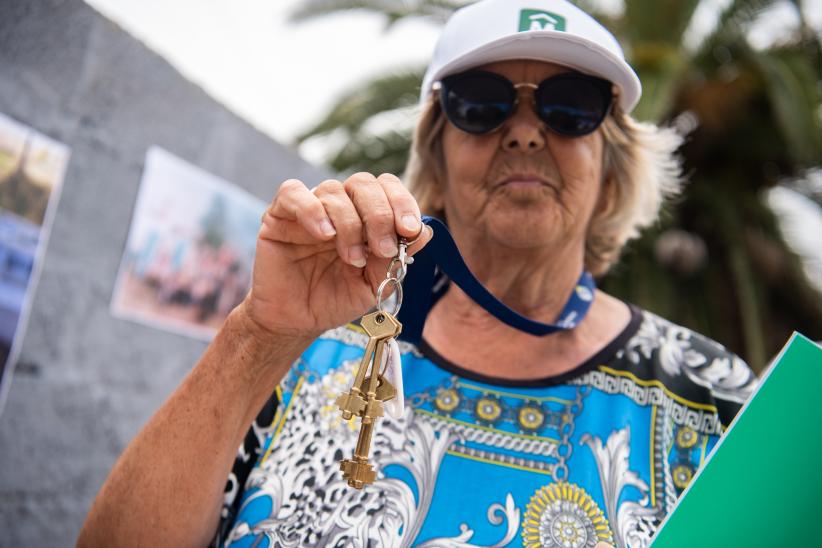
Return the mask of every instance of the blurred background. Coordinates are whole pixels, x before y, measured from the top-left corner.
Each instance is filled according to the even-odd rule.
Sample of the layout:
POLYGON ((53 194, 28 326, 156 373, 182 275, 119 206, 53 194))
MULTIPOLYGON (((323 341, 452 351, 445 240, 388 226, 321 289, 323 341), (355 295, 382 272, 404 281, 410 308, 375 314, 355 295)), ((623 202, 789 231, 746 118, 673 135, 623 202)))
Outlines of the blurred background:
MULTIPOLYGON (((123 447, 196 361, 210 335, 247 283, 249 226, 285 178, 296 177, 310 183, 360 170, 403 172, 422 74, 442 23, 462 2, 446 0, 141 0, 0 0, 0 324, 6 358, 0 377, 0 545, 72 545, 91 500, 123 447)), ((605 290, 721 341, 761 372, 794 330, 822 340, 822 0, 592 0, 578 3, 614 31, 643 82, 644 94, 634 116, 675 126, 688 137, 681 152, 690 179, 683 195, 667 207, 659 223, 627 248, 619 265, 599 283, 605 290)))

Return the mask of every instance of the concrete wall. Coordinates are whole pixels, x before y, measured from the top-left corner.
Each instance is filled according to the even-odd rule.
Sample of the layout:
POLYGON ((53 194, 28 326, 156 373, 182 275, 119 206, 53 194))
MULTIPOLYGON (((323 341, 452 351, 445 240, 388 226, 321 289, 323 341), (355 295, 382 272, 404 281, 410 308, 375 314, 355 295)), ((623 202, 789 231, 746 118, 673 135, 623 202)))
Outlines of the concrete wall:
POLYGON ((205 343, 114 318, 109 314, 109 304, 148 147, 154 143, 215 174, 234 182, 268 202, 279 182, 291 176, 317 181, 326 175, 236 117, 178 74, 169 64, 79 0, 0 0, 0 111, 70 146, 72 154, 20 357, 0 423, 0 546, 72 546, 90 503, 121 450, 195 362, 205 343))

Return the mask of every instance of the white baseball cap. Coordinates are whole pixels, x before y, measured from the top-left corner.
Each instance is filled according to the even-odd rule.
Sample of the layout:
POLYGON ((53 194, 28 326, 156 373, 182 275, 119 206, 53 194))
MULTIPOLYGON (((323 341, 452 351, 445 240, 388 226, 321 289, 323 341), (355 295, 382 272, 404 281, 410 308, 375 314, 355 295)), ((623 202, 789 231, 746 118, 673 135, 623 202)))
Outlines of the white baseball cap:
POLYGON ((446 76, 488 63, 514 59, 526 59, 548 61, 563 65, 583 73, 598 76, 611 82, 619 88, 618 99, 621 107, 627 113, 634 108, 641 95, 641 84, 635 72, 625 60, 621 47, 613 35, 592 17, 566 0, 481 0, 456 11, 447 22, 436 46, 432 60, 426 72, 421 90, 421 103, 425 102, 435 82, 446 76))

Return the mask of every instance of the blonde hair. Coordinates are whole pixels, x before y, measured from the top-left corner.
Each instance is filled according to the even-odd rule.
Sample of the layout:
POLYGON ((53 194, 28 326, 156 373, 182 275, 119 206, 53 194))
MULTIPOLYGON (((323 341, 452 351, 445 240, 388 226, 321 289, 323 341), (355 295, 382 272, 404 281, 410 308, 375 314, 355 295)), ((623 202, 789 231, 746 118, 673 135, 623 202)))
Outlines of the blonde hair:
MULTIPOLYGON (((681 165, 676 152, 682 142, 682 137, 675 129, 636 121, 616 105, 600 127, 604 140, 603 165, 604 182, 600 202, 589 224, 585 252, 585 268, 596 276, 604 275, 618 259, 622 249, 629 240, 637 237, 641 229, 650 225, 657 219, 664 201, 680 192, 682 182, 681 165)), ((405 173, 405 180, 418 202, 423 213, 444 219, 442 193, 445 176, 445 164, 442 146, 442 131, 446 120, 433 93, 424 106, 414 132, 410 154, 405 173)))

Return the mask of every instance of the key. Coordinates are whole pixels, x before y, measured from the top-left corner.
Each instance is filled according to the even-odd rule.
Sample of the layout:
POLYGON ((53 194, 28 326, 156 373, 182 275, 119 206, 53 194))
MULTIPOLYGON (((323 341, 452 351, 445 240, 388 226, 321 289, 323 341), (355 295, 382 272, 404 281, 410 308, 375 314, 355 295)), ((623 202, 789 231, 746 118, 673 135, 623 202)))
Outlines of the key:
POLYGON ((366 423, 382 415, 382 403, 375 398, 377 385, 374 373, 369 374, 369 381, 365 386, 363 382, 371 369, 378 369, 381 362, 385 341, 396 336, 400 333, 402 326, 391 314, 381 311, 377 311, 364 315, 361 321, 362 327, 370 337, 354 381, 348 393, 340 395, 335 401, 342 412, 343 419, 348 420, 354 416, 368 417, 366 423), (369 397, 370 392, 373 396, 369 397))
POLYGON ((379 311, 364 316, 361 323, 366 331, 372 338, 378 337, 375 347, 373 358, 371 362, 371 373, 368 379, 368 383, 362 383, 363 387, 368 387, 365 391, 366 405, 361 415, 363 424, 371 423, 375 419, 383 416, 384 412, 383 403, 376 395, 378 383, 381 378, 379 373, 386 341, 400 334, 402 326, 393 316, 385 312, 379 311))
MULTIPOLYGON (((397 390, 381 373, 378 378, 378 383, 376 389, 376 399, 381 402, 385 402, 396 397, 397 390)), ((361 389, 361 392, 367 392, 367 385, 370 384, 371 377, 367 377, 363 382, 361 389)))
POLYGON ((340 468, 349 486, 360 489, 376 480, 376 472, 368 460, 375 419, 384 415, 383 402, 396 397, 396 389, 379 371, 386 342, 401 333, 402 325, 390 314, 381 310, 365 315, 360 323, 370 338, 353 384, 349 392, 340 396, 337 402, 346 420, 356 415, 361 417, 360 430, 353 458, 341 461, 340 468))
POLYGON ((353 459, 346 459, 340 462, 340 468, 343 473, 343 477, 348 480, 348 485, 357 489, 362 489, 364 485, 373 483, 376 478, 376 473, 368 461, 368 457, 371 439, 373 432, 373 423, 363 423, 359 435, 353 459))
MULTIPOLYGON (((353 459, 346 459, 340 462, 340 466, 344 479, 348 479, 348 485, 361 490, 364 485, 374 483, 377 474, 368 460, 371 440, 375 424, 373 420, 367 421, 367 417, 363 416, 353 459)), ((373 401, 380 404, 396 396, 396 389, 382 376, 378 375, 376 388, 373 401)), ((363 391, 367 390, 366 385, 371 383, 371 376, 363 380, 363 391)))

